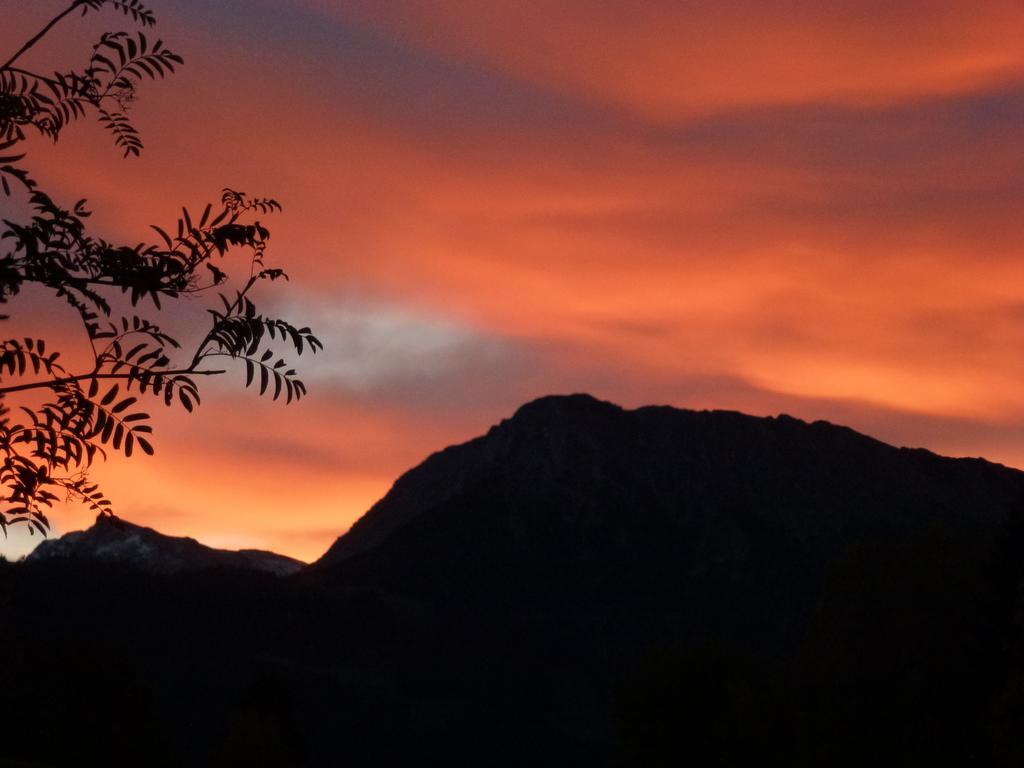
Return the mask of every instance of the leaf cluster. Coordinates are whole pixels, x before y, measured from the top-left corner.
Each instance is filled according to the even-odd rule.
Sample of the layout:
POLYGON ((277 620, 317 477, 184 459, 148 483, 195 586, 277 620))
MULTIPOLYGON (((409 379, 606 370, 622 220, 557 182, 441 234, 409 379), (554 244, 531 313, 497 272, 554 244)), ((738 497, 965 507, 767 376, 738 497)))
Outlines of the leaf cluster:
POLYGON ((153 455, 151 415, 143 408, 147 401, 192 412, 200 403, 200 379, 226 372, 225 363, 245 367, 247 387, 289 403, 307 394, 305 385, 278 348, 283 347, 298 355, 323 349, 311 330, 259 312, 252 295, 257 284, 288 278, 284 271, 265 262, 270 233, 258 218, 281 211, 279 202, 230 189, 195 215, 185 207, 172 227, 152 226, 156 242, 116 243, 90 233, 85 199, 65 208, 48 195, 22 166, 24 154, 7 154, 32 128, 55 140, 69 123, 93 110, 125 156, 138 155, 144 145, 126 113, 140 82, 170 75, 183 59, 141 33, 109 32, 100 37, 84 70, 40 76, 12 64, 70 11, 92 12, 109 5, 147 28, 156 20, 140 0, 76 0, 0 69, 0 185, 6 195, 22 189, 32 214, 25 220, 3 217, 0 232, 0 305, 29 285, 37 285, 71 308, 79 319, 91 362, 80 370, 64 368, 62 354, 40 337, 0 340, 0 530, 19 522, 45 535, 49 526, 46 511, 62 496, 79 499, 98 512, 109 511, 111 503, 88 477, 88 469, 110 451, 130 457, 137 451, 153 455), (205 334, 188 346, 144 312, 146 307, 157 313, 186 296, 200 296, 219 290, 220 307, 210 310, 205 334), (225 294, 224 289, 240 261, 239 288, 225 294), (11 409, 11 397, 42 397, 11 409))
POLYGON ((0 187, 6 195, 11 195, 12 180, 25 187, 33 183, 18 163, 24 158, 23 154, 5 154, 26 138, 26 131, 32 129, 56 141, 68 124, 93 112, 102 126, 112 135, 115 144, 126 157, 139 155, 143 147, 141 136, 130 119, 129 108, 136 99, 138 86, 145 80, 163 79, 183 63, 182 57, 165 47, 161 40, 152 41, 141 31, 134 34, 122 31, 104 33, 93 47, 91 56, 83 69, 64 72, 40 73, 15 66, 16 60, 58 21, 72 11, 80 8, 83 14, 109 5, 143 26, 153 26, 156 20, 152 12, 139 0, 75 0, 66 10, 0 68, 0 187))

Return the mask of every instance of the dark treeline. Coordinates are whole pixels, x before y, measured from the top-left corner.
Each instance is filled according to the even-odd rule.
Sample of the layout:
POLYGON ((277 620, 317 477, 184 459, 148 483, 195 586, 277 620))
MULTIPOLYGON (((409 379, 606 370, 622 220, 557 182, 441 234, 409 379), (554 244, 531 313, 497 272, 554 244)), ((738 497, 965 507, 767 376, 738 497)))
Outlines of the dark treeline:
MULTIPOLYGON (((85 573, 77 563, 3 567, 0 683, 5 713, 0 730, 5 755, 49 765, 376 765, 445 758, 450 764, 745 765, 782 757, 799 765, 866 765, 882 758, 907 765, 1019 765, 1024 703, 1020 604, 987 556, 948 558, 951 543, 938 536, 928 546, 854 551, 828 575, 819 609, 790 645, 765 651, 735 640, 727 625, 743 620, 724 606, 699 633, 675 613, 618 601, 504 610, 456 602, 450 591, 436 602, 237 572, 160 577, 95 566, 85 573)), ((648 593, 650 604, 668 596, 648 593)))

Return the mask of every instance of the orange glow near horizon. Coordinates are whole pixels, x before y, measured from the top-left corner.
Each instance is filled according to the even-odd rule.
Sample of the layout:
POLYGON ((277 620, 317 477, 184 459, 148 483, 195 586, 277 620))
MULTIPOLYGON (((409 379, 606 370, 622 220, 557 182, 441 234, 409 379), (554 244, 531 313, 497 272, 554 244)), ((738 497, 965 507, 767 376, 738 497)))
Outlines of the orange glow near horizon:
MULTIPOLYGON (((705 3, 572 0, 554 5, 515 2, 255 0, 240 14, 216 3, 153 1, 160 36, 187 60, 178 76, 144 86, 134 114, 147 145, 139 160, 122 161, 95 124, 76 124, 55 147, 33 140, 27 162, 47 190, 64 202, 88 197, 97 233, 130 243, 149 237, 148 224, 173 221, 182 203, 198 210, 225 186, 282 199, 286 211, 265 222, 274 232, 268 260, 287 269, 293 280, 261 295, 267 307, 319 332, 328 346, 323 356, 299 359, 311 396, 295 407, 271 404, 242 389, 240 375, 210 384, 198 415, 158 414, 155 457, 112 461, 96 471, 121 516, 218 546, 267 548, 315 559, 405 471, 434 451, 481 433, 533 396, 582 390, 630 407, 649 403, 828 419, 895 443, 1024 466, 1024 51, 1024 10, 1018 2, 863 2, 705 3)), ((47 56, 87 55, 95 31, 129 26, 123 17, 109 13, 65 25, 31 62, 47 69, 47 56)), ((32 35, 62 4, 0 2, 4 49, 32 35)), ((43 325, 70 346, 76 330, 17 300, 10 305, 9 336, 43 325)), ((87 525, 86 510, 67 507, 55 515, 55 533, 87 525)), ((23 552, 27 541, 16 536, 0 552, 23 552)))

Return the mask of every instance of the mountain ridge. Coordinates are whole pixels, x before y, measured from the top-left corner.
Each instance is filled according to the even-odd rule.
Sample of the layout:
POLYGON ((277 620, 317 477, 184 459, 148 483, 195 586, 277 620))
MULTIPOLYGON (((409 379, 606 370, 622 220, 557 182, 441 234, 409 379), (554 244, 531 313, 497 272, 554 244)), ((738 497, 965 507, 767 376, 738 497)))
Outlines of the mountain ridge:
MULTIPOLYGON (((980 458, 948 458, 923 448, 896 447, 847 427, 820 420, 809 422, 787 415, 757 417, 730 410, 691 410, 659 405, 629 409, 583 394, 545 396, 524 404, 510 417, 491 427, 485 434, 434 453, 418 465, 401 475, 387 493, 313 564, 314 569, 337 564, 357 554, 371 550, 436 503, 457 495, 473 481, 473 476, 515 456, 515 442, 529 442, 528 451, 548 451, 548 460, 559 462, 558 447, 572 445, 571 428, 604 430, 605 447, 613 448, 612 442, 628 432, 641 433, 646 429, 666 431, 658 422, 675 421, 678 431, 692 430, 724 454, 738 450, 727 439, 715 441, 715 432, 729 433, 737 445, 759 439, 765 443, 762 455, 751 457, 764 463, 772 449, 785 452, 785 442, 805 440, 817 443, 822 452, 841 450, 853 460, 874 452, 874 461, 894 460, 918 472, 929 472, 929 466, 941 465, 958 474, 977 472, 1024 481, 1024 472, 980 458), (615 433, 621 424, 628 427, 615 433)), ((582 447, 597 455, 603 449, 599 440, 582 447)), ((680 445, 669 446, 679 453, 680 445)))
POLYGON ((120 564, 152 573, 166 575, 217 568, 232 568, 258 571, 279 575, 290 575, 301 569, 305 564, 293 558, 269 551, 256 549, 226 550, 207 546, 190 537, 177 537, 166 535, 151 528, 134 524, 108 513, 101 513, 89 529, 70 532, 56 539, 46 539, 24 559, 28 563, 42 563, 54 561, 89 561, 120 564))

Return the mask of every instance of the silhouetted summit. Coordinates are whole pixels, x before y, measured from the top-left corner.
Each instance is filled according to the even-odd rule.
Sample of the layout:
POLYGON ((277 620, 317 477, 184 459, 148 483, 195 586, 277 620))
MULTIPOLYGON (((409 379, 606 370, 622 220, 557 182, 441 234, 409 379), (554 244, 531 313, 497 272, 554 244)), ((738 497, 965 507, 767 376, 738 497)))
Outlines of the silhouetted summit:
POLYGON ((251 549, 235 551, 217 549, 206 546, 189 537, 173 537, 162 534, 151 528, 135 525, 115 516, 100 514, 90 529, 68 533, 58 539, 44 540, 28 557, 26 561, 36 563, 60 560, 117 564, 152 573, 167 574, 205 570, 215 568, 235 568, 260 571, 281 575, 294 573, 305 565, 300 561, 268 551, 251 549))
POLYGON ((691 411, 659 406, 629 410, 583 395, 545 397, 527 404, 483 436, 435 454, 397 480, 390 492, 330 548, 317 565, 320 569, 341 568, 359 554, 379 568, 397 568, 402 578, 430 576, 442 561, 447 579, 455 578, 459 563, 470 569, 459 578, 487 581, 499 569, 533 569, 536 575, 602 581, 611 589, 615 579, 683 580, 712 577, 789 588, 805 593, 827 563, 860 541, 912 537, 940 526, 951 534, 989 540, 1024 498, 1024 473, 980 460, 943 458, 923 450, 898 449, 844 427, 787 417, 759 418, 726 411, 691 411), (793 578, 813 578, 811 582, 788 584, 793 578))

